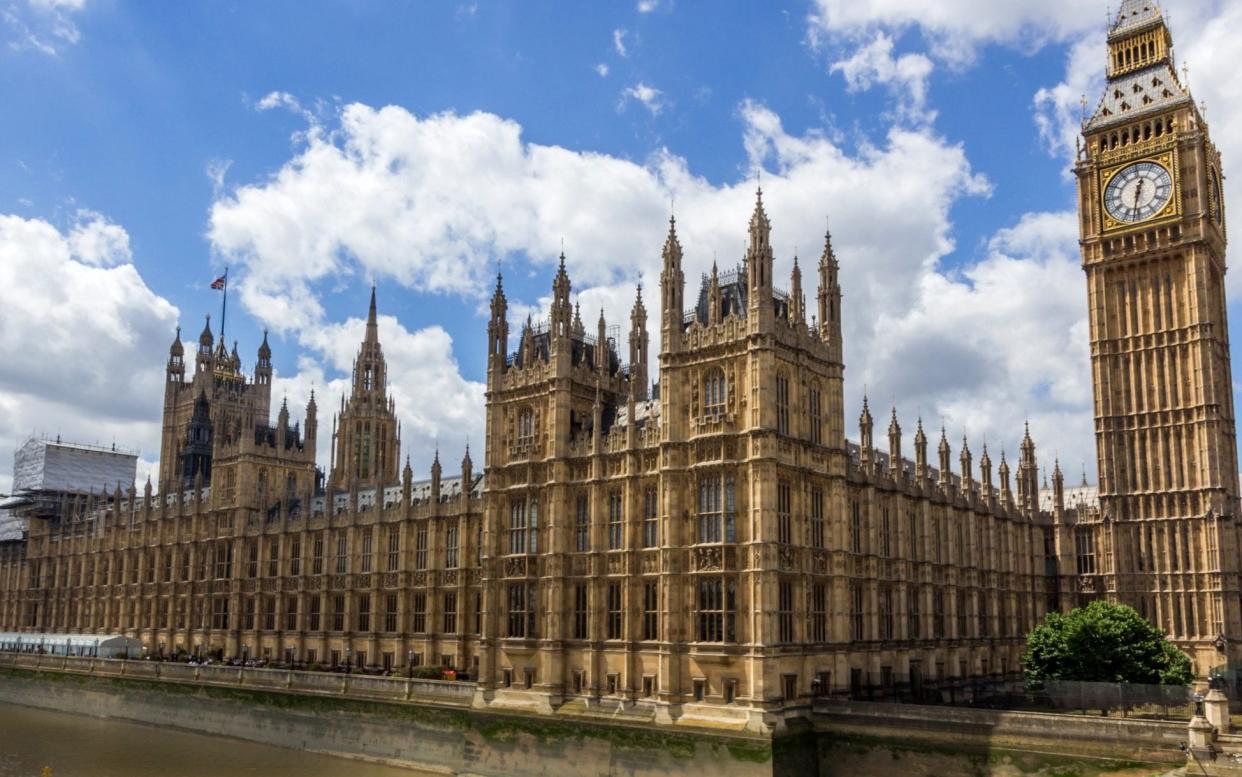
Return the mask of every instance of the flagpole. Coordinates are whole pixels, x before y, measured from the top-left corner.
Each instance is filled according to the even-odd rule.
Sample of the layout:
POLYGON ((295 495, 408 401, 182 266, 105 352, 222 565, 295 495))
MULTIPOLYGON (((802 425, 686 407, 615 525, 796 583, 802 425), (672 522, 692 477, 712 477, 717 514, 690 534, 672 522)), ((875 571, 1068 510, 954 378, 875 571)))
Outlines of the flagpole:
POLYGON ((222 309, 220 331, 220 341, 223 347, 225 336, 225 319, 227 308, 228 276, 228 268, 227 266, 223 277, 224 279, 223 294, 222 309))

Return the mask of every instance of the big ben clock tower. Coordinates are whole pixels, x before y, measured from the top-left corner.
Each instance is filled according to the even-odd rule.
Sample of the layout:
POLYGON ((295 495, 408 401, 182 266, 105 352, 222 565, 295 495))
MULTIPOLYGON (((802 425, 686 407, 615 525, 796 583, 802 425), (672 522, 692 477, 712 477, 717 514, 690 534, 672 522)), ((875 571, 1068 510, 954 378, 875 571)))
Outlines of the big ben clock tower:
POLYGON ((1239 614, 1238 471, 1224 280, 1226 240, 1220 159, 1203 115, 1174 67, 1172 38, 1159 5, 1153 0, 1125 0, 1108 34, 1107 87, 1092 116, 1083 123, 1083 145, 1076 165, 1083 265, 1088 289, 1095 420, 1102 523, 1076 530, 1094 533, 1095 552, 1105 559, 1098 580, 1079 580, 1081 590, 1131 605, 1162 628, 1193 657, 1198 674, 1242 658, 1242 621, 1239 614))

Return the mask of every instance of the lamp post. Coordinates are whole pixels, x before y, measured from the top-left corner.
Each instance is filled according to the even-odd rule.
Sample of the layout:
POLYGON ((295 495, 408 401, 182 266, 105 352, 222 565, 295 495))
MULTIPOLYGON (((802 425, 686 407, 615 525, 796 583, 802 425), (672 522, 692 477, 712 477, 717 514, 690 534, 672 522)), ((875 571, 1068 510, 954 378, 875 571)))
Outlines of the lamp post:
POLYGON ((345 670, 346 674, 351 674, 352 660, 352 648, 348 647, 346 649, 346 663, 345 670))
POLYGON ((407 676, 412 679, 413 659, 413 651, 408 649, 407 654, 407 676))

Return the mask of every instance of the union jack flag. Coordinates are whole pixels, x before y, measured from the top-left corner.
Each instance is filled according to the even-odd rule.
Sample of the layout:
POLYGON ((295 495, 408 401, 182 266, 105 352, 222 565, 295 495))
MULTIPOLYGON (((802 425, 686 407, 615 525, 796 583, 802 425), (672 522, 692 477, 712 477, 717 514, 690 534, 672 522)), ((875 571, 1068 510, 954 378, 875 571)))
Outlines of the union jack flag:
POLYGON ((211 288, 215 290, 220 290, 224 288, 226 284, 226 276, 222 275, 216 279, 211 283, 211 288))

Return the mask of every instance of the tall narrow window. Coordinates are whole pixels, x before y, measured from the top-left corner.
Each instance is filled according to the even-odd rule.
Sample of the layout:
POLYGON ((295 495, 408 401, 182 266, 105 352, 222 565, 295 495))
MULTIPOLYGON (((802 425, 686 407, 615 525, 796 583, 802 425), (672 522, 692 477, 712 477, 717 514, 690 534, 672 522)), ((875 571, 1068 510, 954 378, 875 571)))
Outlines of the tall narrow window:
POLYGON ((821 397, 821 389, 817 386, 812 386, 808 392, 808 412, 809 434, 811 443, 817 445, 822 443, 821 397))
POLYGON ((825 548, 824 502, 823 491, 818 488, 812 488, 810 494, 810 545, 815 548, 825 548))
MULTIPOLYGON (((1094 536, 1089 527, 1080 527, 1076 532, 1077 570, 1079 575, 1094 574, 1096 570, 1095 565, 1095 559, 1094 536)), ((1175 545, 1173 551, 1177 551, 1175 545)))
POLYGON ((428 538, 428 528, 425 520, 417 526, 416 532, 415 543, 414 565, 416 570, 425 570, 427 566, 428 538))
POLYGON ((648 548, 657 547, 659 543, 658 534, 658 492, 656 488, 650 487, 644 490, 643 503, 643 547, 648 548))
POLYGON ((942 639, 950 635, 946 634, 945 624, 945 611, 944 594, 943 590, 939 588, 934 588, 932 596, 932 631, 931 638, 936 639, 942 639))
POLYGON ((659 640, 658 621, 659 599, 657 582, 645 582, 643 592, 643 640, 659 640))
POLYGON ((322 599, 319 595, 314 595, 309 599, 310 607, 308 629, 311 631, 319 631, 321 628, 322 599))
POLYGON ((777 483, 777 541, 782 544, 791 544, 793 540, 791 493, 790 483, 782 480, 777 483))
POLYGON ((289 596, 286 600, 286 606, 285 610, 286 620, 285 629, 288 631, 296 631, 298 628, 298 597, 294 596, 289 596))
POLYGON ((622 495, 619 490, 609 491, 608 502, 608 546, 610 550, 623 549, 623 506, 622 495))
POLYGON ((388 529, 387 538, 387 563, 386 570, 390 572, 394 572, 398 570, 399 564, 399 547, 400 535, 397 527, 393 526, 388 529))
POLYGON ((534 414, 532 410, 528 409, 524 409, 518 414, 517 429, 517 440, 519 445, 528 444, 534 441, 534 414))
POLYGON ((588 638, 588 605, 589 599, 588 586, 584 584, 576 584, 574 590, 573 631, 573 638, 581 640, 588 638))
POLYGON ((789 380, 784 374, 778 374, 776 378, 776 398, 777 430, 780 435, 789 435, 789 380))
POLYGON ((445 569, 454 569, 458 567, 459 545, 459 528, 455 525, 448 525, 445 531, 445 569))
POLYGON ((908 558, 913 561, 919 560, 920 556, 920 545, 916 511, 912 508, 907 510, 907 530, 908 558))
POLYGON ((698 585, 697 609, 698 641, 703 642, 735 642, 736 583, 732 578, 700 578, 698 585))
POLYGON ((320 575, 323 573, 324 557, 324 532, 319 532, 314 535, 312 554, 312 575, 320 575))
POLYGON ((725 379, 723 371, 717 368, 709 371, 704 382, 704 395, 703 406, 705 415, 710 416, 721 414, 725 411, 726 400, 725 393, 725 379))
POLYGON ((371 612, 370 610, 371 598, 369 594, 360 594, 357 598, 357 605, 358 609, 357 616, 357 629, 361 632, 366 632, 370 631, 371 623, 371 612))
POLYGON ((269 552, 267 576, 273 578, 278 576, 279 560, 279 541, 275 538, 269 539, 269 552))
POLYGON ((248 545, 248 559, 246 567, 246 577, 250 578, 254 578, 258 576, 258 568, 259 548, 257 540, 251 540, 248 545))
POLYGON ((609 582, 607 588, 607 621, 606 638, 610 640, 623 639, 622 588, 619 582, 609 582))
POLYGON ((398 606, 398 596, 394 593, 385 594, 384 607, 384 631, 392 633, 397 631, 398 606))
POLYGON ((815 583, 812 588, 810 623, 810 637, 812 642, 821 643, 827 642, 827 593, 825 583, 815 583))
POLYGON ((864 543, 864 529, 862 517, 862 505, 857 499, 851 500, 850 531, 850 541, 851 551, 855 554, 859 554, 863 553, 864 543))
POLYGON ((457 631, 457 592, 453 591, 448 591, 443 594, 443 605, 442 609, 443 619, 443 633, 448 634, 455 634, 457 631))
POLYGON ((968 608, 967 595, 965 591, 959 590, 957 593, 957 638, 963 639, 969 636, 968 631, 968 608))
POLYGON ((699 483, 699 502, 697 539, 699 543, 714 543, 722 541, 729 542, 736 542, 734 480, 732 475, 711 475, 701 477, 699 483))
POLYGON ((508 625, 507 636, 514 638, 535 638, 535 620, 536 616, 535 603, 535 591, 534 584, 518 582, 508 584, 508 625))
POLYGON ((361 567, 360 572, 366 574, 372 572, 373 554, 373 530, 369 528, 362 530, 362 546, 360 562, 361 567))
POLYGON ((851 631, 851 638, 855 641, 863 641, 865 634, 864 626, 865 616, 864 604, 865 598, 865 591, 860 583, 851 583, 851 607, 850 611, 851 631))
POLYGON ((334 595, 332 598, 332 631, 343 631, 345 628, 345 618, 346 600, 344 595, 334 595))
POLYGON ((411 630, 416 633, 422 633, 426 632, 426 594, 422 592, 413 594, 412 601, 412 625, 411 630))
POLYGON ((916 640, 922 638, 920 622, 920 594, 918 589, 915 585, 910 585, 907 590, 907 633, 906 638, 909 640, 916 640))
POLYGON ((778 585, 778 642, 787 644, 794 641, 794 588, 792 582, 783 579, 778 585))
POLYGON ((892 556, 892 523, 889 507, 886 505, 881 508, 881 525, 880 542, 881 546, 880 553, 881 556, 887 558, 892 556))
POLYGON ((587 494, 579 494, 576 501, 575 526, 575 547, 578 552, 585 552, 590 550, 590 527, 589 502, 587 494))
POLYGON ((336 574, 345 574, 348 570, 347 543, 346 532, 342 531, 337 534, 335 565, 336 574))
POLYGON ((885 585, 881 588, 879 600, 879 622, 880 640, 887 641, 893 639, 894 635, 893 630, 894 615, 893 610, 893 591, 891 585, 885 585))

